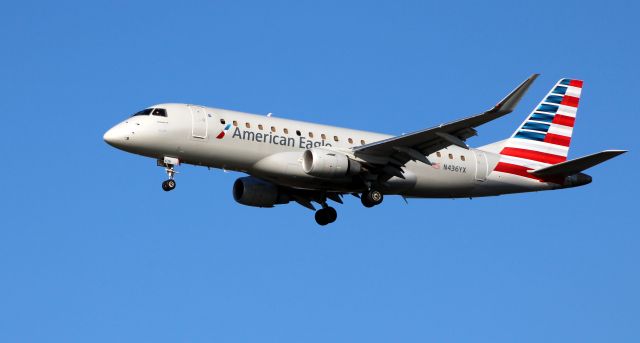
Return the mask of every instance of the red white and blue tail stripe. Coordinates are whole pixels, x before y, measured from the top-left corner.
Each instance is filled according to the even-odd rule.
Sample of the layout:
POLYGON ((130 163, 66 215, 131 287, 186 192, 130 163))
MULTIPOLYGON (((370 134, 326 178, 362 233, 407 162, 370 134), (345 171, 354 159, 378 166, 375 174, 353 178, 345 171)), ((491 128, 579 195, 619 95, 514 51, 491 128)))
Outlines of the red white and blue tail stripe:
POLYGON ((506 142, 500 154, 500 160, 494 171, 522 176, 543 181, 528 172, 529 170, 536 169, 566 161, 568 153, 583 83, 581 80, 567 79, 561 79, 540 103, 510 138, 506 142))

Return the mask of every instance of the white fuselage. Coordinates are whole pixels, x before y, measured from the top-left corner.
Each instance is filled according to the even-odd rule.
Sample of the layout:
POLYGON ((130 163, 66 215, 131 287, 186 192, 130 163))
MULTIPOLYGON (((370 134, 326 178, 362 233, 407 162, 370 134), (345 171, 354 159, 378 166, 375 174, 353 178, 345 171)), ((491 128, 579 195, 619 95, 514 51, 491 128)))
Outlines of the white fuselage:
MULTIPOLYGON (((326 148, 347 153, 354 147, 390 138, 390 135, 362 131, 221 109, 180 104, 163 104, 158 106, 167 109, 167 117, 149 115, 133 116, 117 125, 105 134, 105 140, 122 150, 158 159, 173 157, 182 163, 240 171, 290 188, 345 192, 362 192, 362 185, 348 178, 336 180, 320 179, 306 174, 302 167, 302 155, 305 150, 313 148, 326 148)), ((406 164, 404 178, 394 177, 385 182, 384 189, 386 194, 398 194, 408 197, 431 197, 438 198, 473 197, 562 188, 558 185, 502 173, 492 173, 500 157, 496 152, 451 146, 426 157, 434 164, 411 161, 406 164)))

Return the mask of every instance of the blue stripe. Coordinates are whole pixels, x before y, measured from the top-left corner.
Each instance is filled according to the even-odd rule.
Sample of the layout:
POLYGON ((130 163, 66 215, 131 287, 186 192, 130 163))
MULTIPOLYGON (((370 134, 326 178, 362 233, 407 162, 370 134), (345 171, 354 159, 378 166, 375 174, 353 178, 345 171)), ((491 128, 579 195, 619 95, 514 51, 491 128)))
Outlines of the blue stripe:
POLYGON ((224 129, 225 131, 229 129, 231 125, 232 124, 227 124, 224 129))
POLYGON ((566 94, 567 87, 559 86, 557 86, 553 91, 553 93, 557 94, 561 94, 562 95, 566 94))
POLYGON ((537 108, 537 111, 547 112, 556 113, 559 107, 554 105, 550 105, 542 104, 537 108))
POLYGON ((562 102, 563 98, 563 96, 554 95, 550 95, 545 99, 545 103, 546 102, 552 103, 559 104, 562 102))
POLYGON ((533 140, 540 141, 544 141, 545 135, 546 134, 533 132, 525 131, 519 131, 515 136, 515 138, 519 138, 533 140))
POLYGON ((550 125, 548 124, 539 123, 533 122, 526 122, 523 126, 522 128, 525 129, 530 130, 534 130, 543 132, 547 132, 548 130, 550 125))
POLYGON ((529 119, 531 120, 535 120, 540 121, 547 122, 551 123, 553 121, 554 115, 543 113, 534 112, 530 117, 529 119))
POLYGON ((571 79, 562 79, 564 80, 560 81, 560 84, 565 85, 569 85, 571 81, 571 79))

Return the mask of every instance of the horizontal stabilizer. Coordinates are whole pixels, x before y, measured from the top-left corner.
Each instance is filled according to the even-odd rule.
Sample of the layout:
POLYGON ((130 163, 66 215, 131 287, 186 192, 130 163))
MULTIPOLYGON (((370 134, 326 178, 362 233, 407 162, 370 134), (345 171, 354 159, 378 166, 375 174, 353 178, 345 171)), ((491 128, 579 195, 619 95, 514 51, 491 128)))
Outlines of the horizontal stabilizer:
POLYGON ((538 169, 529 171, 533 175, 541 177, 555 176, 564 175, 564 176, 576 174, 626 152, 626 150, 606 150, 601 152, 586 156, 538 169))

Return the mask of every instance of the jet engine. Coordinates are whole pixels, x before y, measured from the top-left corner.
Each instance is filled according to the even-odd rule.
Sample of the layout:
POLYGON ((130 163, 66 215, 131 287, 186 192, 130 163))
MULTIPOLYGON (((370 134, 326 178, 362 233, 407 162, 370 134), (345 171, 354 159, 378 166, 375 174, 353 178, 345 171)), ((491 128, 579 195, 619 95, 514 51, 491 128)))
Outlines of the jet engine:
POLYGON ((285 204, 289 202, 289 198, 287 194, 280 192, 277 186, 273 184, 254 177, 243 177, 235 180, 233 187, 233 197, 238 203, 249 206, 260 207, 272 207, 277 204, 285 204))
POLYGON ((362 165, 343 154, 327 150, 315 148, 304 151, 302 158, 303 171, 307 174, 313 176, 327 179, 344 177, 350 175, 354 175, 360 173, 362 165))

